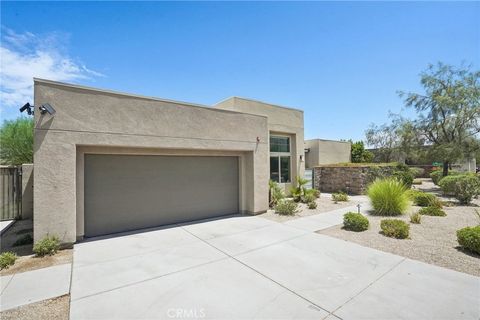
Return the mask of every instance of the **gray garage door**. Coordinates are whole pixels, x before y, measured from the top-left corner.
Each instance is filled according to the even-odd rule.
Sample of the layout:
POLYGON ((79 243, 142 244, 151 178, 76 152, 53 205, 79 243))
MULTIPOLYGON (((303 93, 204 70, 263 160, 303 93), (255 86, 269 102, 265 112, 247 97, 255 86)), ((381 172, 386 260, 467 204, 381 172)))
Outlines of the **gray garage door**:
POLYGON ((85 236, 89 237, 125 231, 232 214, 238 213, 238 157, 155 156, 107 155, 85 155, 85 209, 85 236))

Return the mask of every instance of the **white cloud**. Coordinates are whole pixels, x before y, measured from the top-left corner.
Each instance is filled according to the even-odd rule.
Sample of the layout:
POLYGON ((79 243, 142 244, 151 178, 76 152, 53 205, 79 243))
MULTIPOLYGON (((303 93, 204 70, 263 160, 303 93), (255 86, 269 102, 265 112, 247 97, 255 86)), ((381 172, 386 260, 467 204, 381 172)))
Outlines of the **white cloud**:
POLYGON ((53 33, 43 36, 39 36, 29 32, 18 34, 11 30, 6 28, 2 28, 2 35, 0 49, 0 104, 2 113, 8 108, 17 108, 27 102, 32 102, 33 90, 33 77, 41 78, 58 81, 66 81, 74 82, 80 80, 87 80, 95 77, 104 76, 100 73, 89 69, 81 63, 69 57, 65 49, 68 42, 68 36, 57 33, 53 33))

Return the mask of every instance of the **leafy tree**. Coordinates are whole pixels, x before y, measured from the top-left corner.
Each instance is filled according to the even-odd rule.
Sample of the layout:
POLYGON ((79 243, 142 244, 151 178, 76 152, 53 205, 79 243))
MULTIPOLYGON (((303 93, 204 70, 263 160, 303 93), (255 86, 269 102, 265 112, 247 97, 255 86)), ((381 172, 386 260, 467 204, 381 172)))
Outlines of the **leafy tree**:
POLYGON ((0 129, 0 160, 2 164, 15 165, 19 165, 25 163, 33 163, 33 132, 34 124, 33 119, 29 118, 21 117, 11 121, 5 120, 0 129))
POLYGON ((356 163, 365 163, 372 162, 374 154, 366 150, 365 149, 363 141, 358 141, 356 142, 352 142, 351 145, 351 162, 356 163))
POLYGON ((458 68, 440 63, 436 65, 430 65, 427 70, 421 73, 421 83, 425 90, 425 94, 400 92, 400 96, 404 98, 405 106, 414 108, 417 113, 418 117, 413 123, 412 131, 416 131, 417 135, 424 139, 429 148, 429 152, 438 159, 443 160, 443 176, 448 175, 449 165, 453 162, 466 156, 474 154, 480 147, 478 136, 480 132, 480 88, 479 83, 480 71, 471 71, 470 67, 463 67, 458 68))
POLYGON ((391 124, 387 124, 379 125, 371 124, 369 128, 365 132, 367 144, 371 146, 376 149, 376 154, 379 158, 381 162, 391 162, 398 153, 400 138, 399 140, 397 129, 393 123, 391 124))

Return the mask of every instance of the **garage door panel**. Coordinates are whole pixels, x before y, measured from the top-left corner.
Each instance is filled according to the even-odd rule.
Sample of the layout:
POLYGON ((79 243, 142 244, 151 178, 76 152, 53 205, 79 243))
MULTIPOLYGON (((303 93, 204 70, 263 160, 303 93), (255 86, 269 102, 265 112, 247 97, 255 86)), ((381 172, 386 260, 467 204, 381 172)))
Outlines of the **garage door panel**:
POLYGON ((238 157, 150 156, 109 155, 85 155, 85 236, 92 236, 182 222, 236 213, 238 212, 238 157))

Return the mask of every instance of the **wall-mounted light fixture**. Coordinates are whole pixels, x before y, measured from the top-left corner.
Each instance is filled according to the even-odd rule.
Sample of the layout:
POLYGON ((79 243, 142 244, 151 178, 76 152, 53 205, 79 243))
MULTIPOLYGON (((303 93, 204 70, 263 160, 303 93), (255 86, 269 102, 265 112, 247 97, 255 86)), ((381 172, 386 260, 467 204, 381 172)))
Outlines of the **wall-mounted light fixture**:
POLYGON ((260 139, 257 135, 256 140, 256 142, 259 143, 260 141, 260 139))
POLYGON ((56 111, 50 104, 46 103, 39 107, 41 114, 50 113, 48 114, 53 115, 57 112, 56 111))
POLYGON ((300 155, 300 162, 303 162, 304 157, 302 156, 304 155, 300 155))

